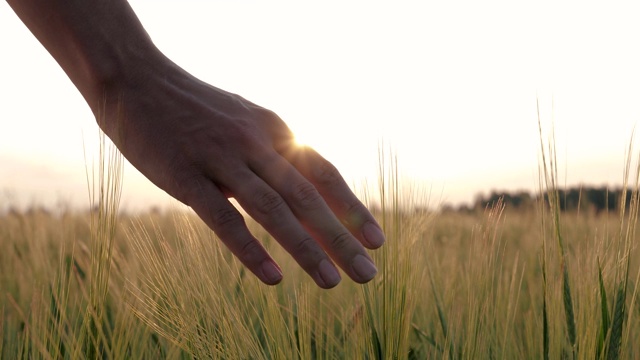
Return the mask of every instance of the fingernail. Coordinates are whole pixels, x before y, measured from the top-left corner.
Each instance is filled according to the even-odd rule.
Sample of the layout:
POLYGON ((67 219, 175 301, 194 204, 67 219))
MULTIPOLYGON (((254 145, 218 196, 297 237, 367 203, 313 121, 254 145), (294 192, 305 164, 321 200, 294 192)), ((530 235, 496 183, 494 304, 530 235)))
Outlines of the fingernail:
POLYGON ((337 269, 328 260, 324 259, 319 264, 318 271, 321 278, 327 288, 335 287, 340 281, 341 277, 337 269))
POLYGON ((368 221, 363 228, 363 235, 365 239, 372 248, 377 248, 383 245, 385 241, 385 236, 380 228, 374 224, 368 221))
POLYGON ((360 278, 361 282, 366 282, 372 279, 376 275, 378 270, 374 264, 369 259, 362 255, 357 255, 352 261, 351 266, 354 271, 360 278))
POLYGON ((281 271, 273 262, 269 261, 264 261, 261 266, 264 277, 267 281, 267 284, 271 285, 275 285, 281 281, 283 276, 281 271))

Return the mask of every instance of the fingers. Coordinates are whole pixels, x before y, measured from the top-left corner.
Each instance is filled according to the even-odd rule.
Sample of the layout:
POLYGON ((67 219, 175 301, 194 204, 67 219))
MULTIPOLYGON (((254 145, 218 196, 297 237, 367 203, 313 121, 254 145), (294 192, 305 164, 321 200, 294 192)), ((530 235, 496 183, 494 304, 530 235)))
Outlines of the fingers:
POLYGON ((203 177, 190 181, 187 185, 185 201, 198 215, 218 236, 238 259, 263 282, 269 285, 274 285, 282 281, 282 273, 280 269, 262 246, 248 230, 243 217, 227 199, 211 180, 203 177))
POLYGON ((277 189, 273 188, 249 169, 239 170, 232 174, 228 174, 229 179, 222 180, 231 191, 234 197, 247 213, 263 226, 293 257, 296 261, 314 280, 321 288, 332 288, 341 281, 340 275, 329 257, 317 241, 304 228, 289 207, 286 200, 277 189))
POLYGON ((312 183, 335 214, 352 233, 367 247, 371 249, 379 248, 385 241, 385 237, 379 225, 371 213, 353 193, 335 167, 314 150, 308 147, 300 147, 288 151, 284 155, 296 168, 300 173, 312 183))
POLYGON ((210 164, 201 179, 191 183, 190 197, 185 200, 241 261, 259 278, 267 284, 276 284, 282 280, 281 271, 262 246, 249 232, 242 216, 226 199, 230 195, 285 248, 321 288, 332 288, 342 280, 334 262, 353 280, 360 283, 368 282, 376 275, 377 269, 363 246, 378 248, 384 241, 384 236, 375 219, 351 191, 335 168, 327 161, 311 149, 306 148, 286 158, 271 149, 259 151, 245 149, 246 158, 228 157, 221 162, 210 164))
MULTIPOLYGON (((252 168, 260 178, 264 180, 275 193, 280 194, 279 200, 282 205, 282 213, 286 213, 287 221, 303 223, 304 227, 340 267, 355 281, 362 283, 369 281, 376 275, 377 269, 361 244, 352 234, 338 219, 313 184, 308 181, 285 159, 275 152, 271 152, 261 156, 259 160, 251 164, 252 168)), ((296 253, 292 252, 295 258, 296 253)))

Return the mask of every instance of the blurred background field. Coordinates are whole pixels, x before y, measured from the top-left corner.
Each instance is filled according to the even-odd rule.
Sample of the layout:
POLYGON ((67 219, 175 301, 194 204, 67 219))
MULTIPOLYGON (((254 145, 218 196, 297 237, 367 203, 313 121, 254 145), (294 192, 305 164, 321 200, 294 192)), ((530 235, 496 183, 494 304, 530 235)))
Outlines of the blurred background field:
MULTIPOLYGON (((405 359, 584 359, 639 358, 640 312, 637 295, 638 279, 637 191, 619 195, 613 207, 599 210, 589 203, 585 190, 580 197, 582 206, 564 208, 571 191, 551 192, 537 199, 532 195, 528 206, 515 206, 508 196, 479 199, 476 208, 434 210, 415 205, 424 203, 418 194, 404 198, 394 173, 383 177, 380 200, 372 207, 389 238, 383 249, 371 252, 381 272, 368 285, 358 285, 346 280, 329 291, 319 289, 260 227, 249 221, 250 226, 282 266, 286 278, 276 287, 264 286, 246 272, 199 219, 185 209, 164 210, 132 215, 118 212, 118 181, 103 181, 95 189, 96 208, 91 212, 50 212, 39 210, 6 212, 0 218, 0 354, 3 359, 105 358, 110 359, 206 359, 405 359)), ((117 179, 117 166, 102 169, 103 179, 117 179)))

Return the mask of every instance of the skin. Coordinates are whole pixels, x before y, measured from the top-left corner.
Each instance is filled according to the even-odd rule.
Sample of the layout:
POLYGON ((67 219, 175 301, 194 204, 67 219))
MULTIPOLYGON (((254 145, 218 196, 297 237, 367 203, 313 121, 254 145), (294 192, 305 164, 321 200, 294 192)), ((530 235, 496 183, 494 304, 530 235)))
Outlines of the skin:
POLYGON ((372 279, 378 271, 364 248, 376 249, 384 243, 385 237, 373 216, 351 191, 336 168, 314 150, 296 145, 291 131, 276 114, 239 96, 214 87, 197 79, 168 59, 156 48, 126 0, 6 0, 14 11, 60 65, 81 93, 93 112, 100 127, 133 165, 156 185, 194 210, 245 266, 266 284, 278 284, 283 277, 280 268, 246 227, 244 218, 228 200, 231 196, 283 246, 321 288, 332 288, 341 280, 336 264, 354 281, 364 283, 372 279))

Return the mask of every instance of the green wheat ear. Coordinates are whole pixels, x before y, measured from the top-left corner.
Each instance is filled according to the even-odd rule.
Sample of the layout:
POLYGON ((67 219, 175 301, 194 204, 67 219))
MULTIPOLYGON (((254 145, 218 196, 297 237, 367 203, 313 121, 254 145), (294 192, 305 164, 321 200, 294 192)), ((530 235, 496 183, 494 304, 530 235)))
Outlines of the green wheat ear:
POLYGON ((547 294, 548 288, 547 279, 546 254, 545 249, 543 245, 542 268, 543 290, 543 360, 549 360, 549 328, 548 313, 547 294))
POLYGON ((599 327, 599 331, 597 341, 597 350, 596 359, 601 359, 603 355, 604 351, 604 346, 610 327, 610 316, 608 306, 606 291, 604 284, 600 262, 599 257, 597 260, 598 269, 599 287, 600 298, 601 302, 600 306, 601 314, 601 326, 599 327))
POLYGON ((624 321, 626 292, 624 283, 620 283, 617 288, 613 318, 611 329, 611 333, 607 350, 607 360, 615 360, 619 359, 622 336, 623 325, 624 321))
POLYGON ((569 282, 569 278, 568 271, 566 265, 563 268, 563 300, 569 341, 575 355, 576 349, 576 339, 577 341, 575 318, 570 286, 569 282))

